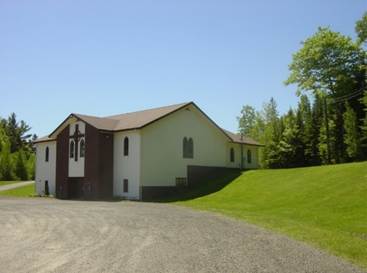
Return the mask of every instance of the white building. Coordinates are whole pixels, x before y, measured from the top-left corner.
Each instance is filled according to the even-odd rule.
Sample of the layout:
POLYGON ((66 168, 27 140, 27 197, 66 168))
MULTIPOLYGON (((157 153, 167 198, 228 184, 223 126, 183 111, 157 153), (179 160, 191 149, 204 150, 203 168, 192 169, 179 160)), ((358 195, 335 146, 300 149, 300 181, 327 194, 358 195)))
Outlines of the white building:
POLYGON ((219 173, 231 168, 258 168, 258 149, 260 144, 249 138, 234 134, 222 129, 214 122, 194 103, 186 103, 142 111, 101 118, 77 114, 70 114, 49 136, 36 141, 36 189, 39 194, 43 194, 47 191, 59 198, 109 198, 113 196, 125 197, 131 199, 145 199, 155 196, 169 194, 178 186, 191 185, 209 174, 219 173))

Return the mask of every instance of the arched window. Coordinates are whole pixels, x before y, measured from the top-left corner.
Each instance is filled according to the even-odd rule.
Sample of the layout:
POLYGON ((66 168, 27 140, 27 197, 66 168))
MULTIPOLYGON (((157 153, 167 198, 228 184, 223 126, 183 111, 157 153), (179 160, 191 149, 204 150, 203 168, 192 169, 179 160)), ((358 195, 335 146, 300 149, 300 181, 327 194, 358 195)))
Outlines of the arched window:
POLYGON ((45 161, 48 162, 49 160, 49 147, 47 146, 45 150, 45 161))
POLYGON ((85 142, 83 138, 80 140, 80 158, 84 158, 85 156, 85 142))
POLYGON ((71 151, 69 151, 70 157, 70 158, 74 158, 75 144, 73 139, 72 141, 71 139, 70 144, 69 150, 71 151))
POLYGON ((234 148, 231 148, 230 151, 230 162, 234 162, 235 160, 235 155, 234 148))
POLYGON ((188 148, 189 154, 189 158, 193 158, 194 152, 194 145, 193 140, 191 137, 188 141, 188 148))
POLYGON ((252 154, 251 150, 248 149, 247 152, 247 161, 250 165, 252 161, 252 154))
POLYGON ((186 158, 193 158, 194 149, 193 144, 193 139, 191 138, 184 137, 183 142, 183 157, 186 158))
POLYGON ((129 154, 129 138, 127 137, 124 138, 124 143, 123 152, 124 156, 128 156, 129 154))
POLYGON ((186 137, 184 137, 183 142, 183 158, 187 158, 188 156, 188 141, 186 137))

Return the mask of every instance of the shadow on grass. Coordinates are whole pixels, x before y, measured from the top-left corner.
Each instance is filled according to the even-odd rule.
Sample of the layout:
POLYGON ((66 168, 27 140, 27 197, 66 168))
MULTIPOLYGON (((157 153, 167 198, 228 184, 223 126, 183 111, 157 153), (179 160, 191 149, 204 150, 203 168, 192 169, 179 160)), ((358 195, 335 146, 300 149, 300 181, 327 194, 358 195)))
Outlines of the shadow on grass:
POLYGON ((194 185, 187 187, 177 188, 177 190, 169 196, 148 200, 145 201, 152 202, 159 202, 166 203, 179 201, 183 201, 197 198, 205 196, 219 191, 229 184, 243 173, 239 170, 231 170, 224 173, 218 174, 214 177, 208 177, 202 180, 194 185))
MULTIPOLYGON (((229 184, 235 179, 241 175, 242 171, 238 169, 230 169, 223 172, 210 174, 206 174, 205 178, 199 179, 199 181, 188 187, 172 187, 169 192, 165 192, 164 196, 153 198, 146 199, 148 198, 143 199, 144 202, 154 202, 165 203, 188 200, 197 198, 211 194, 221 190, 223 188, 229 184)), ((66 198, 68 199, 57 198, 55 199, 59 199, 71 201, 83 201, 106 202, 119 202, 128 200, 122 197, 104 198, 81 198, 66 198)))

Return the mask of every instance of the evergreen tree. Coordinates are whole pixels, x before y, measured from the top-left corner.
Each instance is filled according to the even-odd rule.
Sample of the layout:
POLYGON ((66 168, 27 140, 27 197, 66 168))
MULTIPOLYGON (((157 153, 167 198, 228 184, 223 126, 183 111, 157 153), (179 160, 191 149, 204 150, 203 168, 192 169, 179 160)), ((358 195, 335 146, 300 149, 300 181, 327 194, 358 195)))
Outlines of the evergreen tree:
POLYGON ((35 178, 35 155, 34 153, 30 153, 26 163, 28 179, 34 180, 35 178))
POLYGON ((363 99, 360 101, 362 102, 364 106, 365 116, 363 120, 362 121, 361 129, 362 133, 362 143, 364 147, 367 147, 367 91, 365 91, 363 99))
POLYGON ((323 119, 323 104, 321 96, 318 94, 316 94, 314 100, 312 108, 312 123, 311 134, 312 136, 310 141, 311 153, 311 165, 318 165, 322 162, 321 161, 319 150, 319 142, 320 130, 322 125, 323 119))
POLYGON ((279 114, 277 108, 277 102, 272 97, 268 104, 264 104, 263 110, 263 114, 265 122, 264 139, 264 143, 265 147, 263 148, 262 155, 264 163, 266 167, 274 168, 281 167, 279 164, 280 160, 279 145, 282 129, 282 122, 279 118, 279 114))
POLYGON ((335 131, 335 119, 333 114, 329 113, 327 120, 327 122, 323 117, 320 129, 319 139, 319 143, 318 147, 321 161, 324 165, 329 163, 329 158, 331 159, 331 163, 335 163, 335 148, 336 144, 335 131))
POLYGON ((2 123, 0 121, 0 153, 2 150, 4 146, 5 148, 6 143, 10 142, 9 141, 4 128, 2 123))
POLYGON ((306 95, 302 95, 298 104, 297 117, 297 124, 299 132, 299 136, 301 143, 300 147, 298 149, 299 156, 305 157, 302 165, 307 165, 311 164, 313 157, 313 151, 312 142, 313 134, 312 113, 310 101, 306 95))
MULTIPOLYGON (((349 37, 333 31, 328 28, 320 28, 315 34, 302 43, 302 48, 297 52, 293 56, 292 62, 289 67, 291 73, 285 84, 297 84, 298 95, 304 92, 312 92, 315 96, 320 93, 332 99, 339 100, 353 94, 363 86, 365 75, 365 67, 366 55, 360 44, 356 43, 349 37)), ((332 156, 331 160, 338 163, 344 161, 345 153, 345 146, 343 138, 343 112, 345 111, 343 104, 336 103, 328 105, 327 109, 329 122, 324 121, 323 122, 322 136, 318 139, 325 141, 318 145, 324 156, 326 150, 331 149, 326 154, 327 157, 332 156), (327 130, 333 138, 333 144, 328 148, 325 144, 327 134, 327 130), (333 128, 326 128, 330 122, 333 128)), ((364 18, 358 25, 356 29, 361 39, 363 38, 364 18)))
POLYGON ((346 152, 349 158, 354 159, 356 159, 360 157, 361 150, 360 149, 360 137, 358 127, 358 122, 357 117, 355 112, 347 102, 346 104, 346 110, 343 115, 344 121, 344 131, 345 129, 344 138, 344 142, 346 146, 346 152))
POLYGON ((19 180, 23 180, 23 181, 28 179, 27 169, 26 164, 25 156, 23 150, 19 150, 16 154, 15 169, 15 174, 19 180))
POLYGON ((34 177, 34 169, 35 157, 32 142, 28 139, 30 135, 26 135, 26 132, 31 128, 22 120, 19 124, 16 119, 16 114, 11 114, 8 119, 0 119, 0 180, 9 180, 20 179, 25 180, 34 177))
POLYGON ((28 141, 32 136, 31 134, 27 134, 31 127, 27 125, 25 121, 21 120, 20 122, 17 121, 16 114, 12 113, 8 118, 7 120, 3 120, 2 123, 4 124, 4 128, 9 139, 10 143, 10 152, 13 153, 19 150, 20 149, 24 149, 31 150, 31 146, 29 141, 28 141))
POLYGON ((0 175, 2 180, 4 180, 9 181, 14 179, 13 167, 11 158, 10 149, 10 144, 5 142, 2 147, 2 149, 0 153, 0 175))
POLYGON ((303 156, 302 142, 299 128, 297 122, 297 118, 292 109, 290 109, 287 114, 283 119, 282 117, 284 128, 279 145, 279 151, 280 155, 278 164, 282 167, 292 167, 301 166, 305 164, 303 156))

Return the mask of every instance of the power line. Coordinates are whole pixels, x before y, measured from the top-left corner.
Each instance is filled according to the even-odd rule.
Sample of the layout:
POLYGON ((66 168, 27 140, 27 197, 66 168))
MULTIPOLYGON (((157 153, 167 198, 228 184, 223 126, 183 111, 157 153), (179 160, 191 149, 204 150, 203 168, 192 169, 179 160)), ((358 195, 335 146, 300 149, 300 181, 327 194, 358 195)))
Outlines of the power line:
POLYGON ((349 100, 356 97, 365 92, 365 89, 363 88, 360 89, 352 93, 335 98, 331 98, 333 103, 338 103, 349 100))
POLYGON ((334 102, 337 103, 338 103, 350 100, 351 99, 359 96, 364 92, 360 92, 360 93, 352 95, 348 97, 341 99, 335 99, 334 102))
MULTIPOLYGON (((328 119, 327 100, 327 96, 325 96, 324 99, 324 120, 326 128, 326 133, 327 141, 326 139, 327 149, 327 156, 328 162, 330 165, 331 159, 331 149, 330 144, 329 125, 328 119)), ((346 95, 341 96, 337 98, 331 98, 333 99, 333 103, 338 103, 349 100, 356 97, 365 92, 365 90, 366 89, 362 88, 358 90, 346 95)))
POLYGON ((343 99, 349 97, 349 96, 353 96, 353 95, 361 93, 362 90, 363 92, 363 88, 360 89, 349 94, 348 94, 335 98, 335 100, 343 99))

